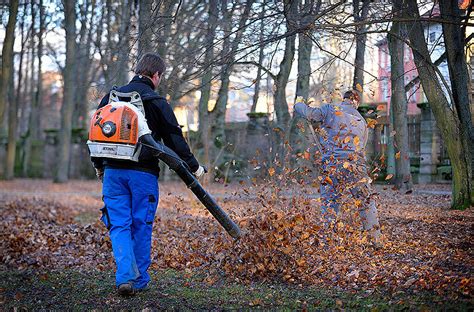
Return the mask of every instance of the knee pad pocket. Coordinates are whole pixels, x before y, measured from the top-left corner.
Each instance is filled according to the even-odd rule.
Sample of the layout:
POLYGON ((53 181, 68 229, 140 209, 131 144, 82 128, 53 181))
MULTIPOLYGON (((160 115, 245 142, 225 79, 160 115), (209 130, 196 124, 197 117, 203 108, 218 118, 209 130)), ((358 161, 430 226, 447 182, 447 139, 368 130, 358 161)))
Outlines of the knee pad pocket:
POLYGON ((102 215, 100 219, 106 227, 109 231, 112 225, 110 221, 110 218, 108 212, 107 207, 105 204, 100 210, 102 213, 102 215))
POLYGON ((146 224, 152 224, 154 220, 156 210, 157 202, 156 198, 155 196, 150 194, 148 197, 148 206, 146 218, 145 220, 146 224))

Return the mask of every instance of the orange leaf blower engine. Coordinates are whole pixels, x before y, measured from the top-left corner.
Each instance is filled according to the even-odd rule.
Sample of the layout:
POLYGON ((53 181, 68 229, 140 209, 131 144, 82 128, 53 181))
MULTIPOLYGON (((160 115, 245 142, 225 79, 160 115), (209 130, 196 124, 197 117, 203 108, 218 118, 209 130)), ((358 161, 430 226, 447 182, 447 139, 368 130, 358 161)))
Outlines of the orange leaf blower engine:
POLYGON ((112 89, 109 99, 109 103, 96 111, 91 120, 89 132, 89 139, 87 143, 92 157, 98 157, 118 159, 137 161, 141 151, 141 145, 137 142, 141 136, 151 133, 146 122, 143 104, 140 95, 136 92, 122 93, 112 89), (119 99, 130 99, 130 101, 122 101, 119 99))
POLYGON ((90 125, 89 138, 87 144, 92 157, 138 161, 142 147, 149 148, 156 157, 168 165, 183 181, 201 202, 232 237, 236 239, 242 235, 240 229, 219 206, 210 194, 205 191, 188 166, 175 152, 160 142, 154 140, 146 122, 143 104, 140 94, 136 92, 124 93, 112 90, 109 97, 109 103, 96 111, 91 120, 90 125))

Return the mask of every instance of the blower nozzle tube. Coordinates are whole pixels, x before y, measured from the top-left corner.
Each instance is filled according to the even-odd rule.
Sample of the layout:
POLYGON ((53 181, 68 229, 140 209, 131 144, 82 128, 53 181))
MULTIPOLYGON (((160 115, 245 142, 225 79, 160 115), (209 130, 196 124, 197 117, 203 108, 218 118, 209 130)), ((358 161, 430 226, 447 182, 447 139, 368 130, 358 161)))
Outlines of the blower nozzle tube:
POLYGON ((139 138, 142 145, 152 149, 157 157, 169 166, 184 182, 187 186, 195 195, 214 217, 235 240, 241 237, 241 230, 219 206, 209 193, 204 190, 204 189, 196 178, 191 172, 189 166, 172 150, 160 142, 156 142, 150 134, 146 134, 139 138))

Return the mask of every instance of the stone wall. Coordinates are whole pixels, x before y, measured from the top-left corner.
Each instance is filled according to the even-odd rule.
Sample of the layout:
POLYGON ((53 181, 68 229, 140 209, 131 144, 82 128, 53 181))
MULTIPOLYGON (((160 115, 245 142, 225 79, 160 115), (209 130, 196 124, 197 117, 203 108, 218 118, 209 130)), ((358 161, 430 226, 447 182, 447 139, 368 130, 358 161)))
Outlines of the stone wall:
POLYGON ((419 171, 416 182, 423 184, 433 182, 436 180, 437 172, 437 168, 440 163, 441 144, 441 140, 438 128, 437 128, 434 116, 427 102, 418 105, 421 110, 420 125, 420 134, 419 171))
MULTIPOLYGON (((210 165, 219 168, 215 171, 218 176, 225 176, 229 179, 235 179, 266 176, 268 167, 274 166, 274 160, 288 161, 288 155, 291 159, 284 166, 310 167, 312 163, 294 155, 313 145, 309 132, 296 134, 297 138, 301 140, 298 151, 285 149, 283 147, 289 136, 276 129, 266 114, 250 115, 248 122, 228 123, 226 130, 226 139, 230 143, 224 151, 216 151, 210 165)), ((445 158, 439 132, 436 126, 434 118, 428 104, 419 104, 422 114, 409 120, 414 132, 410 140, 416 140, 419 136, 419 144, 411 141, 410 148, 419 150, 410 151, 415 182, 422 183, 436 182, 445 177, 444 173, 450 171, 449 162, 445 158)), ((29 169, 28 176, 42 178, 53 178, 57 160, 56 135, 57 130, 45 131, 45 139, 34 143, 32 147, 33 164, 29 169)), ((91 178, 95 176, 89 156, 84 133, 78 132, 73 135, 70 165, 70 178, 75 179, 91 178)), ((384 126, 382 122, 373 129, 369 129, 369 138, 367 146, 367 158, 378 160, 386 150, 382 137, 384 126)), ((6 159, 6 142, 0 141, 0 159, 6 159)), ((174 179, 175 175, 164 170, 162 177, 166 179, 174 179)), ((202 155, 202 150, 194 150, 195 155, 202 155)), ((4 166, 0 166, 0 174, 3 174, 4 166)), ((310 154, 314 153, 316 149, 310 149, 310 154)))

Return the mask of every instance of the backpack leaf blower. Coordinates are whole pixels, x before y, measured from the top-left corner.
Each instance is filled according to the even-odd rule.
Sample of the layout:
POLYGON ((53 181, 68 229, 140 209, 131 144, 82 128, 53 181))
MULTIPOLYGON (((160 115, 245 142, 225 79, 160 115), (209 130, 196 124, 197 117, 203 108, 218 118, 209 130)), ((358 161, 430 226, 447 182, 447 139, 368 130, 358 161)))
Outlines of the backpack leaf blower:
POLYGON ((171 149, 153 138, 147 124, 142 99, 138 92, 122 93, 112 89, 109 99, 109 103, 96 111, 91 120, 89 135, 88 146, 92 157, 98 157, 138 161, 142 146, 151 149, 154 156, 161 160, 180 177, 187 186, 214 217, 235 240, 241 236, 241 230, 203 187, 192 173, 188 165, 171 149))

